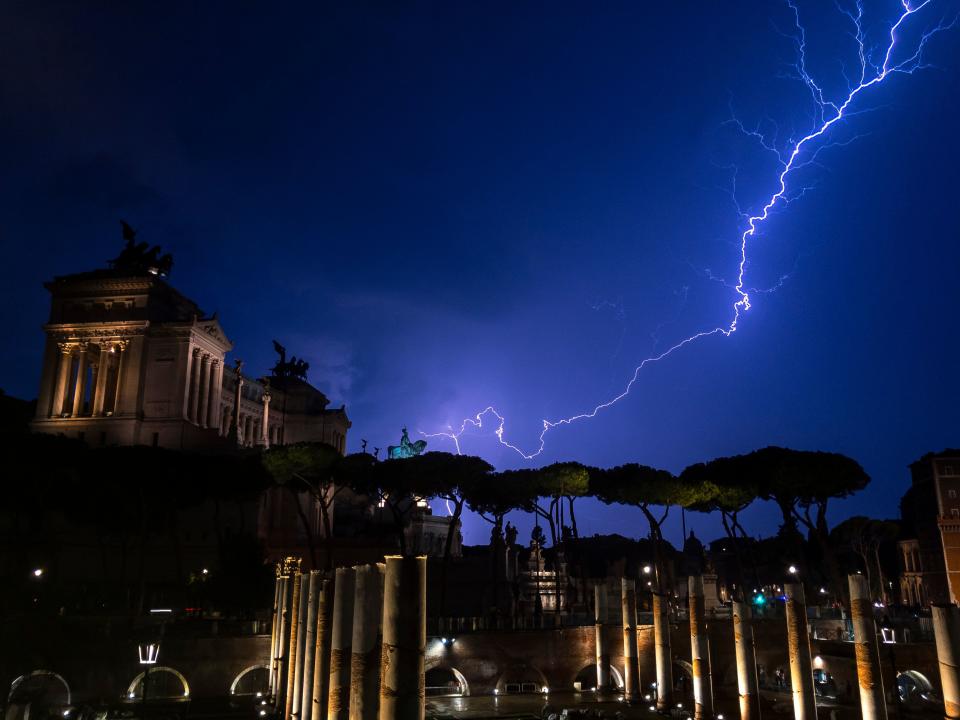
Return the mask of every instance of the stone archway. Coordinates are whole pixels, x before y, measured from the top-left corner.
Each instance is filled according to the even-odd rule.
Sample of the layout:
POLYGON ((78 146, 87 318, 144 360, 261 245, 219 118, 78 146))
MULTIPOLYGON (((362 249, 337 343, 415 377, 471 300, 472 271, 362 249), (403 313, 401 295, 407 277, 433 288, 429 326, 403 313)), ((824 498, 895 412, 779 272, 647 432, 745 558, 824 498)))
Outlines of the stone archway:
POLYGON ((7 698, 7 705, 29 703, 41 701, 47 706, 71 705, 71 690, 65 679, 57 673, 49 670, 38 669, 14 679, 11 684, 7 698))
POLYGON ((461 697, 470 695, 469 684, 463 674, 456 668, 445 665, 436 665, 425 672, 426 696, 439 697, 461 697))
POLYGON ((128 687, 126 695, 128 700, 143 699, 144 678, 147 677, 147 699, 165 700, 182 699, 189 697, 189 685, 185 677, 174 668, 165 666, 151 667, 147 672, 142 672, 135 677, 128 687))
POLYGON ((927 677, 915 669, 898 672, 897 679, 897 689, 901 702, 907 705, 919 705, 930 701, 930 696, 933 691, 933 686, 927 677))
MULTIPOLYGON (((581 682, 581 691, 595 691, 597 682, 597 664, 593 663, 583 667, 577 674, 572 683, 581 682)), ((615 665, 610 665, 609 667, 612 684, 611 690, 622 690, 624 685, 622 675, 615 665)))
POLYGON ((237 675, 232 682, 230 688, 230 696, 261 696, 266 695, 269 691, 269 666, 262 664, 257 664, 246 668, 237 675))
POLYGON ((524 694, 543 693, 548 691, 549 687, 546 677, 539 669, 532 665, 524 663, 516 663, 506 667, 497 680, 495 694, 524 694))

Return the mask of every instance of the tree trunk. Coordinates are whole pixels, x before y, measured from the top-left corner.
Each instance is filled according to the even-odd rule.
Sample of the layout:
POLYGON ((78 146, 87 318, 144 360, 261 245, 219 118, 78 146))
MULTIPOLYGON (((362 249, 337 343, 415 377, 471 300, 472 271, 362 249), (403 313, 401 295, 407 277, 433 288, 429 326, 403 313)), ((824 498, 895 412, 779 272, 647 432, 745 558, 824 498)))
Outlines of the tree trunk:
POLYGON ((317 568, 317 560, 315 542, 314 537, 307 518, 299 501, 299 495, 294 488, 288 485, 287 487, 291 495, 306 535, 309 550, 313 567, 317 568))
POLYGON ((445 544, 441 567, 440 593, 439 604, 439 615, 443 616, 445 609, 445 604, 447 584, 448 567, 454 533, 458 528, 463 506, 464 499, 450 498, 454 505, 454 513, 452 514, 445 540, 445 544))

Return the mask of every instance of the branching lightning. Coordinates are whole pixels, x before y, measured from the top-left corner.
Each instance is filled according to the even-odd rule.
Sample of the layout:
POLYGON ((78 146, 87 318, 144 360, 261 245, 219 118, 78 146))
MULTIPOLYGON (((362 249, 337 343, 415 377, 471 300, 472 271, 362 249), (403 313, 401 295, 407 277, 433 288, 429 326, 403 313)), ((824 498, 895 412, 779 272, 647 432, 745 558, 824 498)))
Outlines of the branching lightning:
MULTIPOLYGON (((619 394, 588 411, 557 420, 543 419, 537 449, 527 452, 505 438, 506 418, 491 405, 462 422, 458 428, 450 427, 445 432, 421 433, 428 438, 444 437, 452 441, 458 455, 461 451, 460 439, 468 429, 482 430, 486 420, 494 425, 494 433, 501 444, 530 461, 543 452, 547 433, 555 428, 591 418, 627 397, 646 366, 664 359, 701 339, 713 336, 729 337, 737 331, 741 318, 751 309, 751 292, 760 292, 744 284, 750 244, 773 211, 800 197, 809 188, 787 191, 793 173, 816 162, 820 153, 827 148, 845 145, 857 138, 832 143, 822 142, 832 127, 858 112, 851 107, 859 96, 896 74, 910 74, 926 66, 922 57, 927 43, 932 36, 957 24, 957 18, 944 18, 921 33, 915 44, 905 49, 898 42, 898 34, 912 18, 934 4, 937 0, 923 0, 917 3, 901 0, 902 10, 890 28, 888 38, 882 46, 873 51, 867 46, 863 20, 863 0, 856 0, 855 11, 837 4, 838 9, 850 22, 859 60, 859 78, 848 78, 847 95, 832 101, 807 68, 807 37, 795 0, 785 0, 795 23, 789 36, 795 44, 797 57, 793 70, 808 90, 814 106, 813 128, 801 138, 788 140, 782 149, 777 147, 778 128, 774 125, 773 138, 758 125, 751 130, 734 117, 731 121, 744 135, 756 139, 762 148, 776 155, 779 170, 770 195, 760 210, 753 214, 738 210, 745 223, 739 242, 736 283, 726 283, 735 293, 729 322, 691 335, 659 353, 643 359, 635 368, 628 382, 619 394)), ((786 280, 782 276, 775 289, 786 280)))

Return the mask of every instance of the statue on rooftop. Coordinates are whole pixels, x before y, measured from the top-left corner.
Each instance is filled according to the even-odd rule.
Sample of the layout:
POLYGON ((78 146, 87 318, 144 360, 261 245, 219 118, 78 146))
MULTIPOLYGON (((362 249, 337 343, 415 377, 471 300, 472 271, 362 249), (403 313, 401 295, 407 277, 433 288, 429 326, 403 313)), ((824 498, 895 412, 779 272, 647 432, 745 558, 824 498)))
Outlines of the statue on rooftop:
POLYGON ((278 377, 290 377, 305 380, 309 366, 308 362, 293 355, 288 362, 286 356, 286 348, 277 341, 273 340, 274 351, 279 355, 279 359, 275 366, 271 370, 273 376, 278 377))
POLYGON ((159 245, 151 247, 145 242, 137 243, 135 239, 137 231, 124 221, 121 220, 123 238, 127 243, 118 256, 108 263, 114 269, 137 274, 144 274, 149 273, 163 277, 169 274, 172 269, 173 262, 172 255, 168 253, 161 255, 161 249, 159 245))
POLYGON ((425 440, 420 440, 413 442, 410 441, 407 428, 405 426, 402 430, 402 437, 399 446, 388 446, 388 459, 399 459, 408 458, 420 455, 424 450, 427 444, 425 440))

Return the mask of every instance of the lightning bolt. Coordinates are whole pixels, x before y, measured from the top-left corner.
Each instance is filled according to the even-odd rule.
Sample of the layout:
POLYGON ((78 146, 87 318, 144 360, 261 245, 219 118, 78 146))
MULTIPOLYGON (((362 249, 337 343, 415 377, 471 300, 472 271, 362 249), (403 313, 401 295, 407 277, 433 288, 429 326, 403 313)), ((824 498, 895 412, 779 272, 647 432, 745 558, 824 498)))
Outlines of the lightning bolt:
POLYGON ((851 140, 827 144, 820 142, 832 128, 845 118, 858 113, 850 108, 855 100, 866 91, 897 74, 910 74, 925 67, 923 51, 932 36, 957 25, 957 16, 948 21, 944 18, 921 34, 920 38, 901 60, 895 58, 903 53, 898 46, 898 34, 911 18, 933 4, 936 0, 924 0, 915 4, 907 0, 901 0, 902 11, 890 27, 888 39, 878 53, 868 49, 863 24, 863 1, 856 0, 855 11, 837 4, 837 8, 851 22, 859 60, 859 78, 852 80, 844 73, 848 84, 846 96, 834 101, 828 99, 822 87, 807 70, 806 30, 801 22, 799 9, 793 0, 785 0, 795 24, 789 36, 796 45, 797 60, 793 69, 810 94, 815 109, 812 131, 797 140, 789 140, 782 151, 757 127, 751 130, 735 119, 731 121, 746 135, 755 138, 763 148, 775 154, 780 168, 772 193, 757 214, 741 213, 745 220, 745 227, 740 236, 736 283, 732 285, 736 298, 731 308, 732 314, 728 323, 690 335, 662 352, 643 359, 636 367, 625 387, 619 394, 587 411, 558 420, 543 419, 537 449, 527 452, 505 438, 506 418, 491 405, 463 421, 457 429, 451 426, 445 431, 421 434, 429 438, 446 438, 453 442, 457 453, 461 453, 461 438, 468 429, 483 430, 486 420, 492 424, 499 443, 529 461, 543 453, 547 433, 556 428, 592 418, 627 397, 646 366, 660 361, 702 339, 714 336, 730 337, 737 331, 741 319, 751 308, 750 293, 755 291, 744 284, 750 243, 775 209, 801 197, 806 188, 792 197, 788 193, 788 181, 794 172, 815 163, 820 152, 829 147, 848 144, 851 140))

